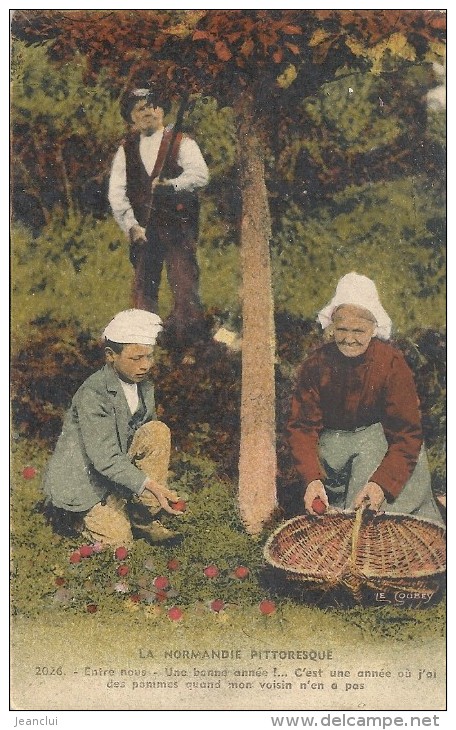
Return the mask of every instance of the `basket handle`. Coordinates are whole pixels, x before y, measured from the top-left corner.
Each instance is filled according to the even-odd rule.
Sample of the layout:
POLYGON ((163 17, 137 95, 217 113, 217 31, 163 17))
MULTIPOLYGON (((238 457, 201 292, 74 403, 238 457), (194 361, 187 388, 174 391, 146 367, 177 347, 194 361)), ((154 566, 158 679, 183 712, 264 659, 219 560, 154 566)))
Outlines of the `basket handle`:
POLYGON ((368 508, 369 504, 369 499, 364 499, 360 506, 356 508, 351 541, 351 552, 350 561, 352 566, 354 566, 356 561, 357 549, 362 522, 364 512, 368 508))

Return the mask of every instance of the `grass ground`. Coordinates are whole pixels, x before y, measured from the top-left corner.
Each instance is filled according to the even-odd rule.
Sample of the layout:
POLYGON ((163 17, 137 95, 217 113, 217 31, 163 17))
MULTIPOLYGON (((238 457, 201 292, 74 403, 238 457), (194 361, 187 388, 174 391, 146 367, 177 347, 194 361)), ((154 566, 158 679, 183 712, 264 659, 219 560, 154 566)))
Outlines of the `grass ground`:
POLYGON ((171 552, 138 541, 126 560, 120 561, 110 554, 95 554, 73 565, 68 558, 80 546, 75 539, 56 537, 34 508, 40 496, 39 483, 48 454, 39 445, 21 440, 14 449, 12 507, 13 556, 12 605, 12 696, 15 709, 345 709, 443 709, 445 702, 445 613, 443 601, 419 610, 386 605, 366 607, 329 602, 311 606, 277 592, 263 580, 262 548, 265 536, 257 540, 246 536, 238 519, 231 485, 220 481, 210 463, 190 463, 193 485, 188 479, 178 487, 187 490, 189 509, 180 523, 186 540, 171 552), (127 590, 117 590, 119 565, 128 565, 127 590), (160 599, 152 585, 158 575, 170 581, 160 599), (249 575, 239 580, 232 571, 242 563, 249 575), (203 572, 208 565, 217 565, 218 575, 209 579, 203 572), (262 601, 268 600, 271 613, 261 613, 262 601), (171 570, 169 560, 177 561, 171 570))

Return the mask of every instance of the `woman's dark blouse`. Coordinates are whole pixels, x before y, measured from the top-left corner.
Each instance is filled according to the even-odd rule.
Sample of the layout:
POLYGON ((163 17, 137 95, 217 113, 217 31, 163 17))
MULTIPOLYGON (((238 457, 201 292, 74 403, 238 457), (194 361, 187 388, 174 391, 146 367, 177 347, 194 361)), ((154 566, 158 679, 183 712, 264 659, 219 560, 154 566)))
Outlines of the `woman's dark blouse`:
POLYGON ((417 394, 412 373, 401 352, 388 343, 373 337, 365 354, 355 358, 350 358, 343 355, 334 343, 324 345, 308 357, 302 365, 298 374, 296 388, 292 399, 291 414, 288 424, 289 443, 299 472, 306 485, 316 479, 324 480, 326 476, 318 455, 318 442, 321 431, 326 429, 352 431, 360 427, 381 423, 388 443, 388 451, 377 469, 371 476, 370 480, 379 484, 390 498, 396 497, 409 479, 415 467, 422 443, 421 419, 417 394))

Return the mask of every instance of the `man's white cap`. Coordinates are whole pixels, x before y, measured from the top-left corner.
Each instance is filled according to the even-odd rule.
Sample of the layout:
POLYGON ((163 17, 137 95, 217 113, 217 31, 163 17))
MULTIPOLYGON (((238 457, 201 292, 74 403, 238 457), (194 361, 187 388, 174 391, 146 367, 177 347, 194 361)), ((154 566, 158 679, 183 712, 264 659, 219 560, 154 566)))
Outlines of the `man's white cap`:
POLYGON ((162 321, 158 315, 144 310, 136 309, 129 309, 116 314, 103 331, 102 337, 115 343, 130 344, 155 345, 157 336, 162 329, 162 321))
POLYGON ((337 285, 335 294, 333 298, 318 314, 318 319, 324 330, 332 321, 332 316, 336 308, 344 304, 349 304, 364 308, 370 312, 375 318, 377 324, 375 335, 381 339, 388 340, 391 334, 392 322, 382 305, 374 282, 364 275, 360 275, 355 272, 351 272, 342 277, 339 281, 337 285))

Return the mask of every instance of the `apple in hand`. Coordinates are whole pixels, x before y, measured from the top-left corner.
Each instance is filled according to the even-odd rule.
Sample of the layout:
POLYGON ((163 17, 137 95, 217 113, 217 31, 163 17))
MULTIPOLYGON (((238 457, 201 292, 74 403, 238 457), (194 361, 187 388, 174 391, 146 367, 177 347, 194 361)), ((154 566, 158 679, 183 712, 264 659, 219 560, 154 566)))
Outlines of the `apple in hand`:
POLYGON ((321 497, 317 497, 313 500, 312 504, 312 508, 316 514, 321 515, 325 513, 327 508, 325 504, 320 498, 321 497))
POLYGON ((187 508, 187 504, 184 500, 180 499, 175 502, 171 503, 172 508, 176 511, 183 512, 185 512, 187 508))

